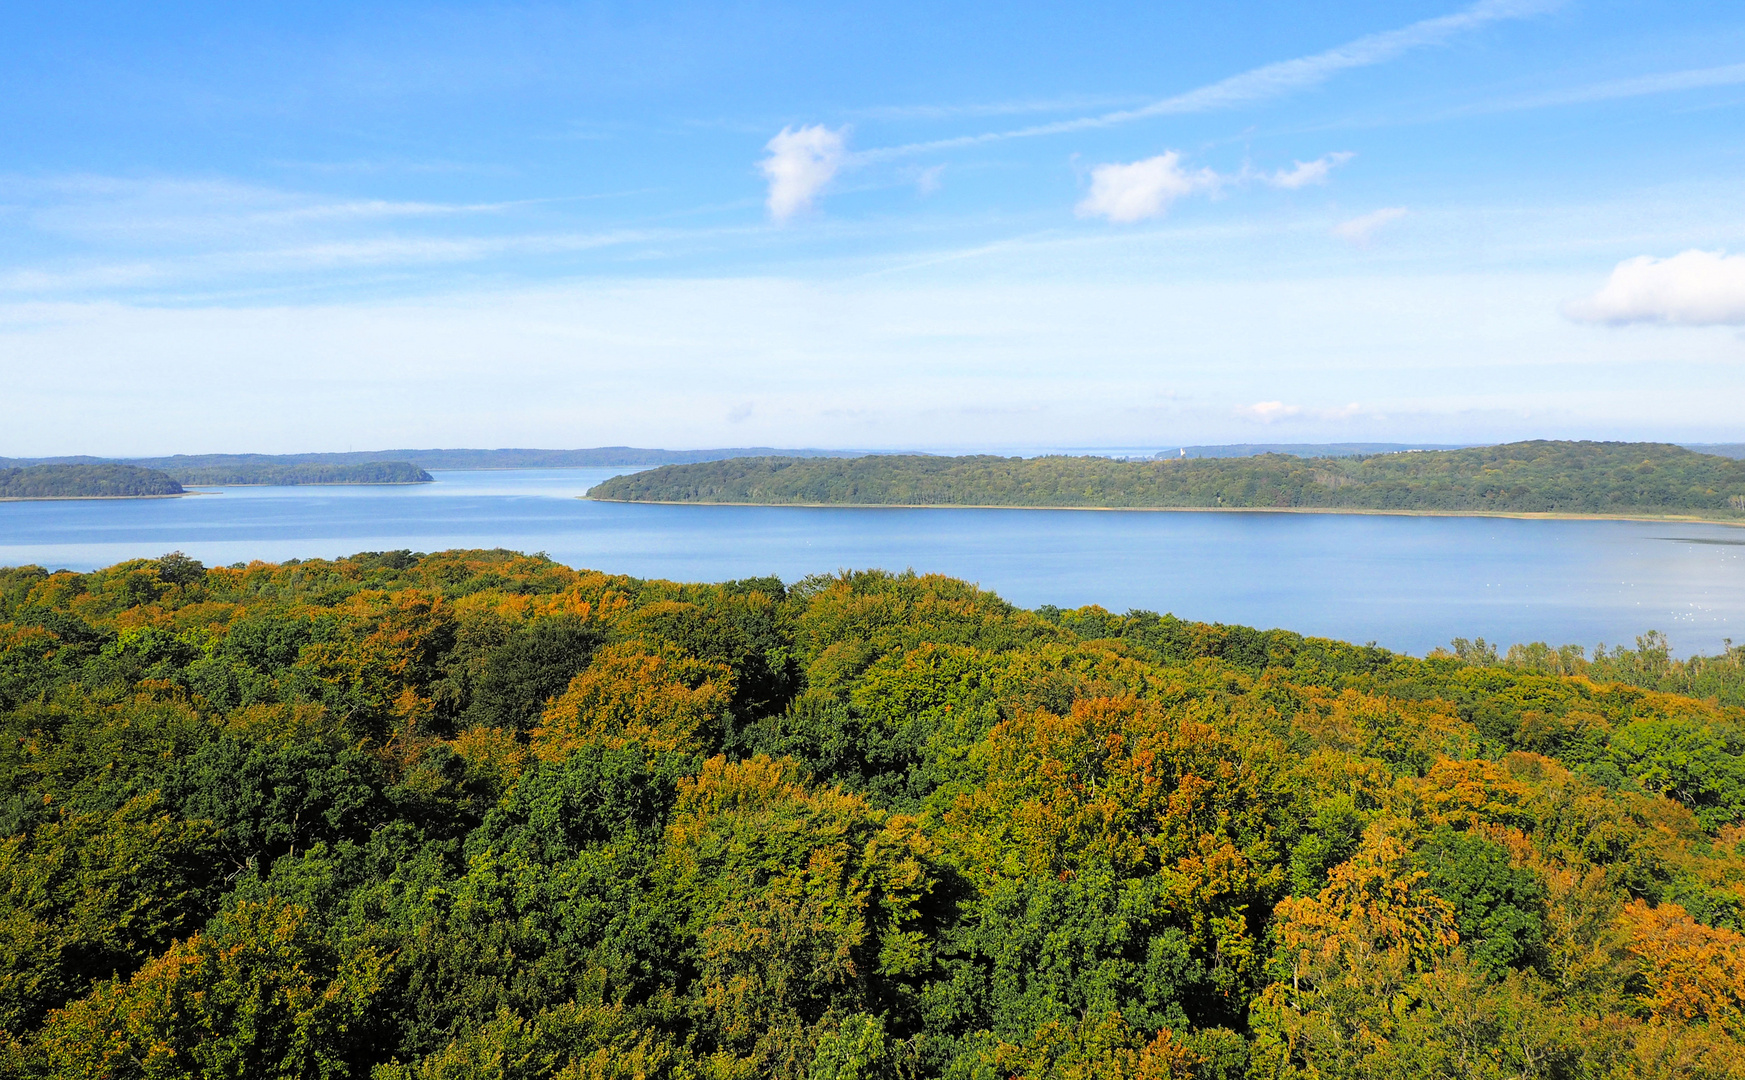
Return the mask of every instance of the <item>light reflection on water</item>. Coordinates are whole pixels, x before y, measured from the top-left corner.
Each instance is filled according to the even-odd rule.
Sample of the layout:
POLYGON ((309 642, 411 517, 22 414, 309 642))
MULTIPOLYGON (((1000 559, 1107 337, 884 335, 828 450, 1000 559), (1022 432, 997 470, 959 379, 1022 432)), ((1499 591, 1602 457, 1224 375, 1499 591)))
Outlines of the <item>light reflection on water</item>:
POLYGON ((499 547, 546 553, 568 565, 649 577, 710 581, 774 573, 789 582, 811 573, 870 567, 940 572, 978 582, 1021 606, 1099 604, 1116 611, 1145 608, 1197 619, 1290 629, 1421 653, 1458 635, 1504 642, 1626 643, 1646 629, 1664 630, 1679 653, 1718 651, 1727 637, 1745 638, 1745 530, 1718 525, 1355 515, 653 506, 588 502, 576 497, 620 469, 436 472, 437 483, 402 487, 228 488, 182 499, 0 503, 0 565, 36 564, 85 570, 177 549, 210 564, 344 555, 363 550, 499 547))

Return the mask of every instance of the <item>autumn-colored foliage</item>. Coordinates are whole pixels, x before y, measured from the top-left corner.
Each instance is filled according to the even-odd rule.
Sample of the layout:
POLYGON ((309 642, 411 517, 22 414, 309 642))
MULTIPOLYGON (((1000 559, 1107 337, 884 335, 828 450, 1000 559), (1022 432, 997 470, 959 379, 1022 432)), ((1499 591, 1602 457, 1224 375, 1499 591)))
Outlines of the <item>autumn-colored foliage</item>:
POLYGON ((1644 985, 1643 1001, 1657 1020, 1706 1021, 1738 1036, 1745 1034, 1745 936, 1729 928, 1707 926, 1697 922, 1679 905, 1668 902, 1652 908, 1641 900, 1633 900, 1622 911, 1621 924, 1628 936, 1628 948, 1639 962, 1644 985))
POLYGON ((1470 641, 1433 658, 1139 612, 1021 610, 960 580, 876 571, 695 585, 583 572, 513 552, 467 551, 208 568, 179 555, 86 573, 0 570, 0 1077, 312 1077, 381 1080, 883 1080, 1647 1078, 1745 1077, 1745 709, 1596 677, 1607 668, 1548 653, 1505 662, 1470 641))
POLYGON ((544 710, 540 726, 531 733, 534 752, 544 759, 560 759, 578 744, 597 741, 638 744, 662 750, 693 746, 728 705, 732 692, 732 673, 725 667, 688 657, 669 646, 653 654, 633 645, 609 647, 598 654, 588 669, 574 678, 567 690, 544 710))

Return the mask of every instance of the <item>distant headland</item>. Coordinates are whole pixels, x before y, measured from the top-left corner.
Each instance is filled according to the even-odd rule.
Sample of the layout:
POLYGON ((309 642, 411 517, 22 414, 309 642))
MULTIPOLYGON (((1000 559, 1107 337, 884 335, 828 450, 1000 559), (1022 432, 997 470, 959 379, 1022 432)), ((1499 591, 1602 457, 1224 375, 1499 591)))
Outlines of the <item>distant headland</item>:
POLYGON ((418 466, 405 462, 384 462, 341 465, 295 464, 249 461, 155 468, 133 463, 98 461, 79 461, 0 468, 0 500, 111 498, 154 498, 184 495, 188 486, 266 486, 427 483, 433 478, 418 466))
POLYGON ((1629 468, 1666 459, 1676 476, 1700 458, 1696 472, 1728 484, 1725 459, 1745 460, 1745 444, 1669 444, 1535 441, 1487 447, 1421 443, 1218 444, 1118 450, 1071 449, 1009 457, 861 450, 742 447, 679 450, 618 446, 577 449, 415 449, 286 454, 215 454, 111 459, 88 456, 0 459, 0 475, 13 477, 0 499, 168 497, 188 487, 419 484, 433 481, 430 471, 580 468, 646 469, 637 479, 617 478, 589 493, 601 500, 765 504, 1063 507, 1125 509, 1227 509, 1413 513, 1538 513, 1687 515, 1732 520, 1730 504, 1706 505, 1725 492, 1706 480, 1686 491, 1635 489, 1614 482, 1603 497, 1590 489, 1592 477, 1578 475, 1591 459, 1613 470, 1615 455, 1647 454, 1629 468), (1494 489, 1485 487, 1499 467, 1521 482, 1494 489), (1552 482, 1559 469, 1576 471, 1552 482))
POLYGON ((1697 452, 1672 444, 1533 441, 1486 447, 1305 458, 1273 452, 1250 457, 1178 456, 1142 461, 1083 456, 1022 457, 889 455, 846 459, 748 458, 668 466, 613 478, 589 490, 589 498, 611 501, 706 504, 1280 511, 1560 515, 1610 517, 1688 517, 1745 524, 1745 460, 1697 452))
POLYGON ((13 501, 41 499, 104 498, 146 498, 179 496, 185 493, 183 486, 173 478, 160 471, 124 464, 105 463, 101 464, 52 464, 0 469, 0 500, 13 501))

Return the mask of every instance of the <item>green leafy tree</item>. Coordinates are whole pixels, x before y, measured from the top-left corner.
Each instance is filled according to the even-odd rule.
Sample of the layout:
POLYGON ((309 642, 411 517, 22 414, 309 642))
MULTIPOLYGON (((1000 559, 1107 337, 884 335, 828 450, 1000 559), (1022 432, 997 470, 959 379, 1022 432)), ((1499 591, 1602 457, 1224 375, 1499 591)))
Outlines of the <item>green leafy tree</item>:
POLYGON ((40 1023, 46 1013, 109 977, 128 974, 178 936, 199 928, 213 900, 213 838, 207 826, 172 818, 154 793, 136 797, 114 812, 58 816, 29 833, 0 841, 0 1030, 22 1031, 40 1023))
POLYGON ((1512 866, 1508 850, 1480 836, 1444 827, 1433 832, 1415 855, 1416 865, 1426 873, 1430 890, 1452 904, 1457 916, 1460 939, 1479 972, 1498 978, 1510 968, 1530 967, 1541 962, 1547 934, 1545 886, 1530 868, 1512 866))
POLYGON ((351 1076, 371 1048, 357 1044, 353 1028, 367 1012, 380 986, 386 958, 367 947, 336 949, 315 932, 304 910, 272 901, 242 904, 227 911, 209 930, 186 939, 124 981, 115 980, 53 1014, 28 1049, 29 1072, 46 1077, 175 1077, 192 1075, 229 1080, 260 1078, 338 1078, 351 1076))

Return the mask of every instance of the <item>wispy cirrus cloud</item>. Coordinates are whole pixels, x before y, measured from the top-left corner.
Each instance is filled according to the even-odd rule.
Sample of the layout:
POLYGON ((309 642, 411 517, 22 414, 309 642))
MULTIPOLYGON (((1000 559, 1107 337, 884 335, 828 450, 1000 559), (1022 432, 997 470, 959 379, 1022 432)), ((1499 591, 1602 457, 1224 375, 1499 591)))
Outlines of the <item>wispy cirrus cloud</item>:
POLYGON ((1265 65, 1189 91, 1136 107, 1020 128, 981 133, 861 151, 855 157, 869 161, 1005 140, 1053 135, 1110 127, 1155 117, 1190 114, 1234 108, 1270 100, 1319 85, 1341 72, 1382 64, 1415 49, 1431 46, 1503 21, 1532 17, 1558 6, 1557 0, 1483 0, 1461 11, 1420 21, 1398 29, 1367 35, 1319 53, 1265 65))
POLYGON ((1144 103, 1146 98, 1129 95, 1123 96, 1076 95, 1060 98, 936 105, 928 104, 877 106, 850 110, 848 115, 874 120, 889 121, 912 120, 947 120, 967 118, 1006 116, 1131 106, 1144 103))
POLYGON ((1333 169, 1352 159, 1356 155, 1351 152, 1337 152, 1328 154, 1311 161, 1296 161, 1290 170, 1281 169, 1270 175, 1262 175, 1263 181, 1271 186, 1291 190, 1326 183, 1333 169))
POLYGON ((1451 115, 1468 115, 1594 103, 1683 91, 1745 84, 1745 63, 1661 73, 1596 83, 1529 96, 1479 104, 1456 110, 1451 115))
POLYGON ((88 240, 187 245, 222 236, 261 236, 308 226, 354 226, 368 223, 497 214, 535 200, 469 203, 334 197, 224 180, 76 175, 46 179, 0 178, 0 194, 10 198, 32 227, 49 234, 88 240))
POLYGON ((302 160, 286 158, 271 160, 264 163, 274 168, 302 173, 326 175, 365 175, 470 174, 490 176, 508 176, 516 174, 512 167, 500 164, 435 160, 368 159, 333 160, 302 160))
POLYGON ((1382 228, 1406 216, 1408 212, 1405 207, 1391 207, 1377 210, 1342 222, 1335 226, 1332 231, 1334 235, 1348 242, 1361 247, 1370 243, 1375 233, 1382 228))
POLYGON ((107 257, 62 259, 30 265, 0 266, 0 303, 11 297, 75 296, 95 291, 116 290, 137 298, 142 294, 179 296, 245 294, 288 287, 326 289, 384 274, 401 279, 463 265, 615 251, 620 261, 647 257, 652 252, 668 254, 765 231, 763 226, 733 225, 702 228, 621 227, 594 231, 519 231, 505 234, 413 235, 399 233, 303 238, 270 237, 258 243, 223 244, 182 251, 157 250, 145 255, 113 252, 107 257))
MULTIPOLYGON (((1482 0, 1456 13, 1423 20, 1398 29, 1366 35, 1322 52, 1258 67, 1195 89, 1139 106, 1042 124, 849 152, 845 145, 846 128, 833 130, 821 125, 784 129, 765 146, 770 155, 759 165, 769 182, 768 206, 773 217, 781 221, 810 206, 840 169, 925 153, 1013 139, 1047 136, 1106 128, 1155 117, 1207 112, 1263 102, 1317 86, 1341 72, 1381 64, 1417 48, 1432 46, 1501 21, 1530 17, 1558 6, 1559 0, 1482 0)), ((1323 181, 1330 170, 1349 156, 1334 155, 1276 174, 1269 182, 1288 189, 1323 181)), ((938 118, 1000 114, 1040 108, 1044 106, 991 106, 925 107, 909 115, 938 118)))

